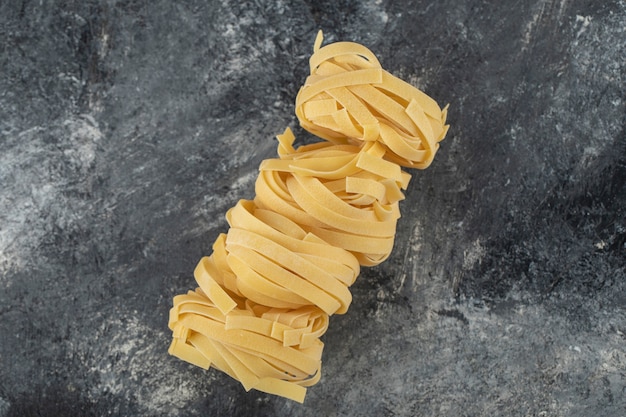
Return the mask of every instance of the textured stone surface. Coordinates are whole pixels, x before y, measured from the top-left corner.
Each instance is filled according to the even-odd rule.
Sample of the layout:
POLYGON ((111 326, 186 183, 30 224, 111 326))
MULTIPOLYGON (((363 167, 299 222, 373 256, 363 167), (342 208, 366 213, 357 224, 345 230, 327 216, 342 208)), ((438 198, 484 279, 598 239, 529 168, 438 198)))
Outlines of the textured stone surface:
POLYGON ((411 416, 415 415, 616 416, 626 415, 626 62, 626 5, 625 1, 539 0, 505 1, 253 1, 18 1, 0 1, 0 417, 23 415, 170 415, 411 416), (388 70, 421 88, 442 104, 450 103, 450 132, 430 169, 413 173, 392 257, 379 267, 365 270, 352 289, 355 298, 347 315, 332 317, 325 341, 323 380, 309 391, 304 406, 257 392, 246 393, 238 383, 213 370, 206 372, 166 355, 170 334, 166 324, 172 296, 193 287, 192 269, 226 225, 223 215, 239 198, 251 198, 259 161, 275 154, 274 135, 296 124, 292 103, 305 75, 315 33, 321 27, 328 41, 351 40, 370 46, 388 70))

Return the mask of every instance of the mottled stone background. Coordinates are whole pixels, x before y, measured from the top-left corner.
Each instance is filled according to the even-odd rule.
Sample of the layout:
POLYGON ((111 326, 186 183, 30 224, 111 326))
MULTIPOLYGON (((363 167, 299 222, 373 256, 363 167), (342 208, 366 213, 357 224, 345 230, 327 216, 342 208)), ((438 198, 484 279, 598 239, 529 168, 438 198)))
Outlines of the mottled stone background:
MULTIPOLYGON (((119 0, 61 1, 0 0, 0 417, 45 415, 212 416, 626 416, 626 4, 623 0, 413 1, 385 0, 352 1, 119 0), (239 198, 251 198, 259 162, 275 154, 275 136, 287 126, 297 127, 292 104, 305 75, 316 31, 324 29, 327 41, 350 40, 370 46, 388 70, 427 92, 441 104, 450 103, 450 131, 430 169, 414 173, 404 202, 393 256, 377 268, 366 269, 353 287, 354 301, 347 315, 333 317, 325 341, 323 380, 309 391, 304 405, 256 392, 245 393, 240 384, 215 370, 205 371, 166 355, 170 334, 166 324, 172 297, 193 287, 192 269, 226 225, 223 215, 239 198)), ((298 129, 301 140, 311 139, 298 129)))

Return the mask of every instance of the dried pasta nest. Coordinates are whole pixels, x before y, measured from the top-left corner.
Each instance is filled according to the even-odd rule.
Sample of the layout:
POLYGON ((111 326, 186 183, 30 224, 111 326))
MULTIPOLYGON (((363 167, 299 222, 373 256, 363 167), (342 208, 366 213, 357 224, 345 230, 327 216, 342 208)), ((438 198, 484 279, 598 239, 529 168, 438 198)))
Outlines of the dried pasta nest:
POLYGON ((367 142, 377 141, 383 145, 387 151, 385 158, 402 166, 414 168, 427 168, 432 161, 441 141, 445 136, 449 127, 446 123, 447 107, 442 110, 434 100, 418 89, 384 70, 375 55, 363 45, 351 42, 339 42, 322 47, 322 32, 315 41, 314 52, 310 59, 310 74, 296 97, 296 114, 303 128, 316 135, 329 141, 342 143, 350 139, 367 142))

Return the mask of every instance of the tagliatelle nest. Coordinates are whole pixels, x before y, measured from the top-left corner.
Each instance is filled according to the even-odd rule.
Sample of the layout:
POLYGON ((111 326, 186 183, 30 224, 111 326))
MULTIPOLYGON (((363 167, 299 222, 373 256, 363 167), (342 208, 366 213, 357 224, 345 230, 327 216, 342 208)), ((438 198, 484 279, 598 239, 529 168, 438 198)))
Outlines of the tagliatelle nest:
POLYGON ((321 31, 315 42, 314 53, 310 60, 310 75, 296 97, 296 114, 305 129, 322 138, 335 142, 343 142, 349 138, 367 142, 376 141, 384 145, 386 152, 385 158, 402 166, 416 168, 426 168, 432 161, 439 146, 438 142, 444 138, 448 128, 446 124, 447 108, 442 111, 434 100, 418 89, 392 75, 383 69, 374 54, 362 45, 350 42, 339 42, 320 48, 322 37, 321 31))

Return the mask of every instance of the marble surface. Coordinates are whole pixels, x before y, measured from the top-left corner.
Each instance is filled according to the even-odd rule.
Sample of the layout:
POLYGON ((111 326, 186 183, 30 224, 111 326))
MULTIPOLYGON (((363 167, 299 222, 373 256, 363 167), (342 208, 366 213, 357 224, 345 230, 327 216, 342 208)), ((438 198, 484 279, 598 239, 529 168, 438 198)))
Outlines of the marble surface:
POLYGON ((626 61, 626 2, 617 0, 420 1, 376 0, 307 1, 161 0, 45 1, 0 1, 0 417, 46 415, 305 416, 626 416, 626 61), (324 29, 327 42, 346 40, 363 43, 375 52, 386 69, 427 92, 441 104, 450 103, 450 131, 430 169, 415 171, 404 202, 393 256, 378 267, 365 269, 352 289, 354 300, 348 314, 332 317, 325 341, 322 382, 309 390, 304 405, 244 389, 222 373, 198 369, 166 354, 171 335, 166 324, 172 297, 193 287, 192 269, 226 225, 223 215, 240 198, 251 198, 259 162, 276 154, 274 136, 290 125, 303 141, 293 110, 296 92, 307 74, 307 61, 317 29, 324 29))

